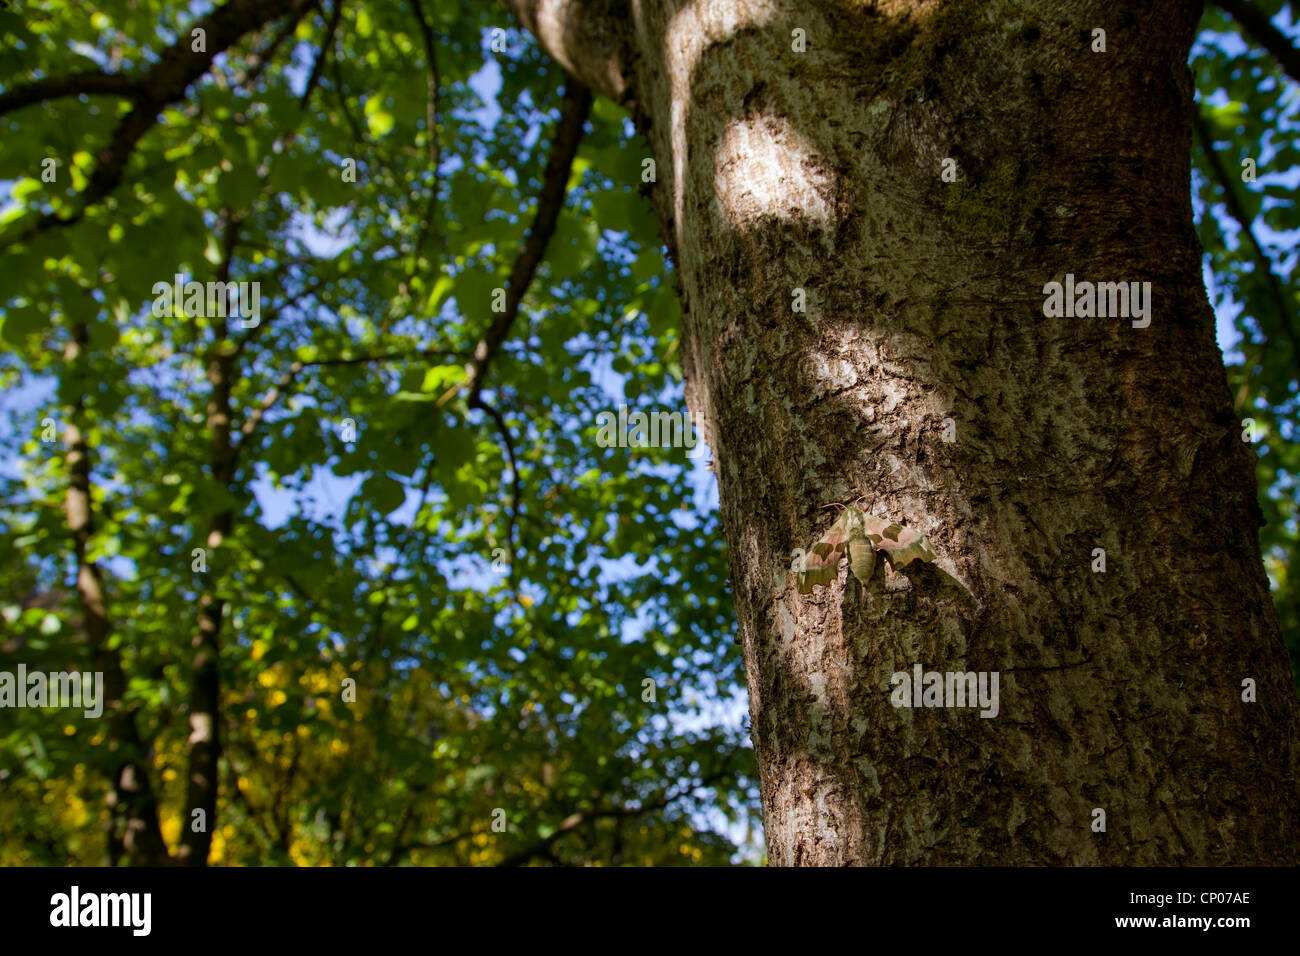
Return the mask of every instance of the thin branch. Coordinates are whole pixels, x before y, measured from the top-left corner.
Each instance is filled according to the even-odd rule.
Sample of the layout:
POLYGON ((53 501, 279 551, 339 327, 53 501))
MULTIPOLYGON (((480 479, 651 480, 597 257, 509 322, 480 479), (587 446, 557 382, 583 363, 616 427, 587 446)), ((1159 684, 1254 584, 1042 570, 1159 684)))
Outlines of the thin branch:
POLYGON ((134 101, 142 95, 142 88, 139 80, 133 76, 95 70, 52 77, 45 77, 0 93, 0 116, 29 105, 70 96, 91 95, 114 96, 134 101))
MULTIPOLYGON (((290 847, 294 828, 289 803, 290 790, 294 783, 302 754, 302 746, 299 737, 295 734, 290 736, 289 745, 292 749, 292 754, 287 771, 281 779, 281 785, 276 788, 276 793, 272 807, 272 815, 276 820, 276 824, 280 837, 277 847, 285 857, 290 857, 290 847), (276 808, 280 811, 277 815, 276 808)), ((280 755, 277 751, 275 762, 278 764, 280 755)))
POLYGON ((231 767, 234 771, 235 783, 234 791, 247 811, 250 822, 254 824, 265 849, 269 850, 273 848, 277 838, 260 818, 261 812, 254 805, 241 783, 245 778, 245 772, 240 771, 228 754, 228 758, 231 767))
POLYGON ((420 0, 410 0, 419 25, 425 51, 428 74, 428 91, 426 121, 429 139, 428 144, 428 158, 436 177, 438 170, 440 150, 438 138, 438 115, 440 84, 440 76, 437 58, 436 37, 428 22, 420 0))
POLYGON ((393 352, 378 354, 336 357, 302 362, 303 367, 318 366, 342 366, 392 361, 408 361, 423 358, 462 358, 464 353, 437 349, 424 349, 412 351, 393 352))
POLYGON ((1261 366, 1266 349, 1267 340, 1258 344, 1252 356, 1245 356, 1243 348, 1244 363, 1242 367, 1243 374, 1241 384, 1236 394, 1234 402, 1234 409, 1240 410, 1244 408, 1249 396, 1251 381, 1257 367, 1261 366))
POLYGON ((279 48, 288 37, 295 32, 298 24, 309 11, 316 9, 319 5, 319 0, 314 0, 311 4, 297 10, 294 15, 285 18, 282 24, 270 41, 261 50, 254 53, 248 58, 250 69, 247 74, 236 77, 236 86, 249 90, 250 92, 261 75, 274 59, 279 48))
POLYGON ((507 537, 510 558, 508 575, 513 584, 514 570, 515 544, 514 538, 519 516, 519 507, 522 497, 521 478, 511 434, 504 417, 497 409, 480 398, 476 404, 495 421, 506 449, 512 476, 512 492, 508 508, 507 537))
POLYGON ((476 835, 480 831, 471 829, 441 840, 429 842, 405 841, 399 844, 395 844, 388 856, 385 866, 393 866, 398 855, 414 850, 433 850, 442 849, 476 835))
POLYGON ((320 81, 326 59, 330 54, 337 29, 341 16, 344 0, 335 0, 334 5, 324 38, 321 44, 303 93, 299 100, 298 105, 300 110, 306 108, 317 85, 320 81))
POLYGON ((61 503, 54 499, 33 500, 8 499, 0 499, 0 509, 26 510, 56 507, 61 503))
POLYGON ((309 605, 309 611, 318 612, 321 610, 319 604, 291 573, 281 571, 280 576, 288 584, 295 594, 309 605))
POLYGON ((248 416, 239 429, 240 437, 236 443, 234 453, 236 460, 266 416, 293 383, 302 370, 309 367, 358 365, 377 362, 414 360, 418 358, 455 356, 459 354, 441 350, 428 349, 414 351, 294 361, 255 409, 248 416))
POLYGON ((497 866, 504 867, 518 866, 535 856, 546 853, 555 841, 582 826, 600 819, 636 817, 646 813, 664 809, 672 802, 685 794, 677 794, 668 796, 637 808, 612 808, 608 809, 576 812, 570 815, 549 835, 502 860, 497 866))
POLYGON ((544 174, 537 210, 509 279, 504 312, 498 314, 476 347, 463 381, 443 394, 437 402, 441 405, 463 388, 469 386, 468 405, 471 409, 481 409, 495 421, 504 441, 512 473, 512 494, 508 511, 507 538, 511 559, 509 573, 513 582, 515 545, 514 540, 522 495, 520 475, 510 431, 501 413, 481 398, 481 389, 490 364, 506 339, 516 319, 525 293, 542 259, 563 207, 573 163, 591 106, 592 94, 586 86, 570 79, 561 104, 561 114, 544 174))
POLYGON ((428 88, 426 122, 428 138, 428 160, 432 173, 432 180, 424 217, 413 250, 411 272, 415 269, 435 218, 440 187, 440 145, 438 137, 440 78, 437 56, 436 35, 428 23, 421 0, 411 0, 412 7, 420 28, 424 46, 428 72, 428 88))
POLYGON ((346 121, 352 132, 355 142, 360 145, 367 145, 367 140, 358 122, 351 112, 343 86, 339 69, 339 57, 336 55, 330 58, 330 66, 334 82, 335 93, 346 121))
POLYGON ((1284 71, 1296 82, 1300 84, 1300 50, 1293 46, 1285 35, 1273 25, 1268 15, 1245 0, 1216 0, 1216 4, 1236 22, 1242 30, 1275 58, 1284 71))
POLYGON ((673 803, 697 790, 708 787, 720 780, 730 776, 730 761, 736 751, 732 752, 726 765, 703 776, 697 781, 687 781, 678 788, 666 793, 658 799, 635 808, 621 807, 575 812, 570 815, 548 836, 511 855, 496 865, 501 866, 517 866, 538 855, 549 855, 551 845, 560 837, 586 824, 599 819, 624 819, 639 816, 645 813, 665 809, 673 803))
POLYGON ((408 798, 401 820, 397 828, 393 844, 382 865, 389 868, 394 865, 397 856, 401 847, 401 842, 407 828, 414 814, 415 794, 411 794, 408 798))
POLYGON ((1296 370, 1300 370, 1300 339, 1291 317, 1285 293, 1268 257, 1254 234, 1240 198, 1236 193, 1234 184, 1215 151, 1213 136, 1198 108, 1193 110, 1193 122, 1196 133, 1206 154, 1208 163, 1223 189, 1228 212, 1237 221, 1240 230, 1249 241, 1255 256, 1255 269, 1260 273, 1268 288, 1283 329, 1290 343, 1296 370))
MULTIPOLYGON (((269 308, 256 325, 252 327, 243 335, 238 338, 232 353, 232 359, 241 356, 251 342, 256 339, 262 330, 268 327, 285 311, 291 307, 297 307, 302 300, 317 293, 329 280, 323 276, 316 281, 293 296, 287 297, 277 308, 269 308)), ((282 269, 278 268, 272 273, 273 277, 280 273, 282 269)))
POLYGON ((292 384, 296 376, 304 368, 304 363, 295 361, 272 389, 268 393, 258 407, 253 410, 240 427, 240 436, 234 445, 233 456, 236 461, 267 413, 272 409, 286 389, 292 384))
POLYGON ((555 230, 566 194, 568 181, 592 101, 591 89, 570 78, 563 99, 560 118, 545 171, 536 215, 525 238, 522 250, 514 265, 506 292, 505 310, 497 315, 476 348, 466 372, 466 379, 439 398, 439 405, 467 385, 470 408, 479 407, 478 398, 489 367, 507 337, 516 318, 524 295, 543 257, 547 245, 555 230))

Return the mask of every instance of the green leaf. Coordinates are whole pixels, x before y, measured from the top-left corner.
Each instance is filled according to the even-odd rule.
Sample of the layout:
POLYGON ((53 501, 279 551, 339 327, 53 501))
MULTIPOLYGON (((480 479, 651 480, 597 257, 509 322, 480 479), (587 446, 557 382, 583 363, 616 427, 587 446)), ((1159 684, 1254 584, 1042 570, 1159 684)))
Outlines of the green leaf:
POLYGON ((548 246, 546 257, 556 278, 567 278, 575 276, 583 271, 595 257, 600 233, 600 226, 588 217, 580 219, 567 214, 562 216, 556 232, 548 246))
POLYGON ((387 515, 399 508, 405 502, 405 488, 403 484, 386 474, 377 472, 366 479, 361 488, 362 495, 379 513, 387 515))
POLYGON ((367 115, 367 122, 370 134, 373 138, 380 138, 386 135, 395 125, 395 117, 390 113, 384 110, 378 110, 367 115))
POLYGON ((388 109, 384 97, 373 95, 367 99, 364 112, 371 136, 377 138, 384 136, 392 129, 395 123, 395 117, 388 109))
POLYGON ((5 310, 0 328, 0 337, 12 345, 20 347, 24 345, 28 336, 47 327, 49 323, 48 313, 31 305, 5 310))

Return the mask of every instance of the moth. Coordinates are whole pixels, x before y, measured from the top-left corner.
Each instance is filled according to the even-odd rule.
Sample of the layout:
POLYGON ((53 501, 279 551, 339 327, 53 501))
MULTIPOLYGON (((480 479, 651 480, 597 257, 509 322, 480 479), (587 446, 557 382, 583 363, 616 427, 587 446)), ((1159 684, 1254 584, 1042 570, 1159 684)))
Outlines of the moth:
POLYGON ((874 570, 877 551, 884 552, 893 567, 902 567, 914 560, 932 562, 937 558, 924 535, 899 524, 852 507, 844 507, 827 533, 814 544, 804 558, 802 570, 797 571, 797 588, 800 593, 810 593, 815 585, 827 586, 837 578, 840 559, 847 557, 851 574, 865 586, 874 570))

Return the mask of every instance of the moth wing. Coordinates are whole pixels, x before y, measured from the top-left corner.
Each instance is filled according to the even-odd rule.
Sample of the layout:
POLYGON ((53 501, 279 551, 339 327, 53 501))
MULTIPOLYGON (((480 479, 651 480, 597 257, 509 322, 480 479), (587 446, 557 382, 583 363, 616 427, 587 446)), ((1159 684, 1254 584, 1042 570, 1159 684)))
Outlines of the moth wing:
POLYGON ((914 560, 932 562, 937 558, 924 534, 873 515, 865 515, 865 525, 868 535, 878 549, 884 552, 894 567, 902 567, 914 560))
POLYGON ((818 585, 827 586, 837 578, 839 561, 845 554, 849 535, 850 513, 845 511, 822 538, 815 543, 806 555, 804 561, 804 571, 798 573, 797 586, 800 593, 811 593, 813 586, 818 585))

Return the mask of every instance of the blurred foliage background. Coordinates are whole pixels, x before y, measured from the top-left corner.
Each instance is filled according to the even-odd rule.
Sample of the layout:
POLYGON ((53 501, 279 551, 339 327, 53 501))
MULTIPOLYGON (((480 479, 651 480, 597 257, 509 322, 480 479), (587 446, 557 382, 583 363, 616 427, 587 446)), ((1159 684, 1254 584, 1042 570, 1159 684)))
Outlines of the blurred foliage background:
MULTIPOLYGON (((512 327, 475 398, 463 379, 544 203, 565 79, 494 3, 483 0, 273 0, 178 6, 147 0, 106 0, 95 5, 13 2, 0 17, 0 671, 117 668, 168 852, 177 856, 191 818, 187 781, 199 766, 187 716, 196 687, 217 693, 221 744, 208 861, 221 865, 728 864, 762 861, 758 797, 712 472, 688 449, 599 447, 597 413, 608 410, 684 411, 673 276, 639 185, 645 148, 622 109, 596 100, 564 183, 564 204, 512 327), (260 322, 154 310, 154 285, 189 280, 259 282, 260 322), (176 90, 167 72, 194 59, 194 25, 238 12, 240 29, 208 29, 205 73, 176 90), (92 526, 77 543, 67 507, 83 443, 92 526), (97 640, 77 575, 94 571, 106 592, 107 636, 97 640)), ((1288 573, 1300 539, 1296 522, 1296 76, 1277 42, 1295 48, 1295 12, 1285 3, 1255 3, 1263 28, 1208 7, 1192 60, 1200 107, 1192 189, 1231 387, 1241 415, 1257 422, 1265 559, 1294 663, 1300 660, 1300 599, 1288 573)), ((0 864, 130 863, 112 783, 131 742, 76 710, 0 709, 0 864)))
POLYGON ((1259 537, 1298 691, 1300 687, 1300 591, 1294 579, 1300 536, 1297 520, 1297 477, 1300 473, 1300 446, 1296 445, 1300 389, 1300 285, 1296 279, 1300 223, 1294 198, 1300 183, 1300 124, 1300 55, 1295 4, 1273 0, 1228 0, 1207 5, 1191 60, 1198 101, 1193 150, 1193 203, 1205 257, 1206 285, 1219 320, 1219 338, 1239 419, 1251 420, 1258 448, 1257 483, 1265 521, 1259 537))

